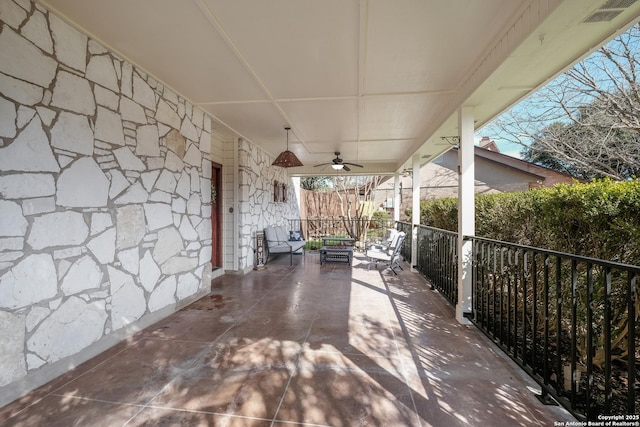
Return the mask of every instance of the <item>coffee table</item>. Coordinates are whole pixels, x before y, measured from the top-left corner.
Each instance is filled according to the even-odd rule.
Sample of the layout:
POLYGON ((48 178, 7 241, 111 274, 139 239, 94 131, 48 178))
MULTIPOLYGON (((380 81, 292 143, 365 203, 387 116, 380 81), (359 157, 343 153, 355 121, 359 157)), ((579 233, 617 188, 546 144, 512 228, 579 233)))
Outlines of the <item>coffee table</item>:
POLYGON ((332 262, 333 263, 347 263, 348 265, 352 265, 353 251, 353 246, 347 245, 332 245, 328 246, 322 246, 320 250, 320 264, 332 262))

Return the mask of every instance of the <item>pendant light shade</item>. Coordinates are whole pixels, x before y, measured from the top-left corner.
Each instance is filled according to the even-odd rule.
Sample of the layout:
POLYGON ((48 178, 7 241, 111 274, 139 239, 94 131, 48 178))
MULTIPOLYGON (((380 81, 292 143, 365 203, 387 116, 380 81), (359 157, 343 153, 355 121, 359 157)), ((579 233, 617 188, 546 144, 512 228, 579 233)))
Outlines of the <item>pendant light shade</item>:
POLYGON ((287 168, 292 167, 303 166, 302 162, 297 158, 295 154, 288 149, 288 138, 290 127, 286 126, 285 129, 287 132, 287 149, 278 155, 278 157, 273 161, 272 165, 287 168))

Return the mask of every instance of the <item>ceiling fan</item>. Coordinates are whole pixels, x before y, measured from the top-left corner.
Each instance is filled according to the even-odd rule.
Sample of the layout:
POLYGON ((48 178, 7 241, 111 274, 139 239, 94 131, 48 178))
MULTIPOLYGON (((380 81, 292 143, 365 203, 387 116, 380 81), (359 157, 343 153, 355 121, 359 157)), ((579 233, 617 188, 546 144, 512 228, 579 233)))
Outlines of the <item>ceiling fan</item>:
POLYGON ((351 170, 349 166, 353 166, 362 168, 364 166, 357 164, 348 162, 344 162, 340 157, 340 152, 337 151, 333 153, 337 156, 331 163, 323 163, 314 166, 317 167, 331 165, 332 168, 336 170, 340 170, 342 169, 348 172, 351 170))

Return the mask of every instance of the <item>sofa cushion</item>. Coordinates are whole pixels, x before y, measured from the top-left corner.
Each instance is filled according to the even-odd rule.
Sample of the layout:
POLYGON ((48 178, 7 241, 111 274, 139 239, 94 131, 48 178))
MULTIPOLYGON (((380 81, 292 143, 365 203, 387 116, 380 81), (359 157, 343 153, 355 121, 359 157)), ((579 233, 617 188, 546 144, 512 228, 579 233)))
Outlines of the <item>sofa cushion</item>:
POLYGON ((287 231, 285 227, 283 226, 275 226, 277 239, 280 242, 286 242, 289 240, 289 236, 287 231))
POLYGON ((276 232, 275 227, 266 227, 264 231, 265 231, 265 238, 270 246, 277 241, 277 236, 276 232))

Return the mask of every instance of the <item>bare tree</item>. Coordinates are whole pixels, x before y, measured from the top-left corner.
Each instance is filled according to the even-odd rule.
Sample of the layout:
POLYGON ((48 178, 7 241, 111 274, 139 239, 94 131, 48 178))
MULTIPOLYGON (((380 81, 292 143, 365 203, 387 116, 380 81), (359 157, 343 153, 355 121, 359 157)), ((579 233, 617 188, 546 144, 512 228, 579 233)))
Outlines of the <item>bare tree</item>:
POLYGON ((609 177, 615 180, 625 180, 639 176, 640 165, 640 26, 636 25, 620 35, 509 111, 487 127, 488 131, 498 133, 502 138, 522 145, 524 159, 583 178, 609 177))
POLYGON ((349 236, 359 242, 363 242, 367 239, 367 234, 373 213, 375 209, 373 202, 374 192, 382 180, 382 176, 350 177, 337 177, 334 181, 334 189, 340 201, 340 206, 342 214, 342 220, 349 236))

